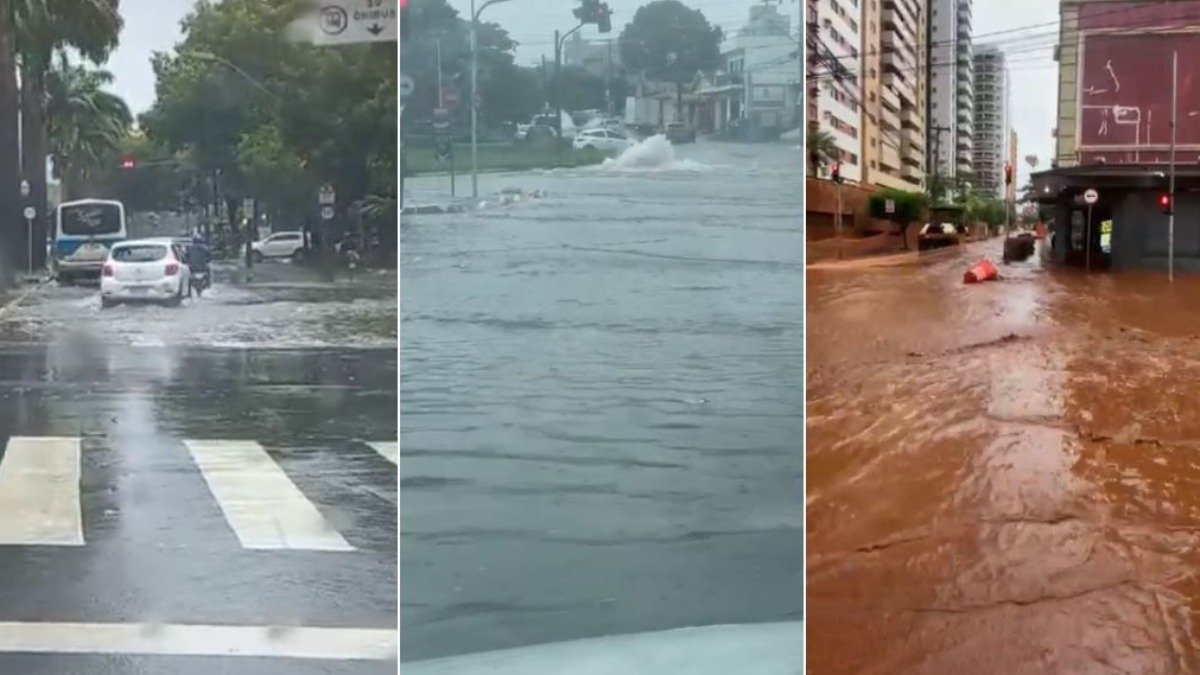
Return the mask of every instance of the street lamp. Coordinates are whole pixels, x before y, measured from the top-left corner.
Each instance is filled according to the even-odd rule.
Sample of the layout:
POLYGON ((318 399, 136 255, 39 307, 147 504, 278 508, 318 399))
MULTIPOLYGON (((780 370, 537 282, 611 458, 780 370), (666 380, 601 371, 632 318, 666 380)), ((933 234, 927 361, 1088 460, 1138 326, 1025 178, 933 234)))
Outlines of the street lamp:
POLYGON ((478 198, 478 192, 477 145, 478 141, 477 134, 478 122, 477 118, 478 108, 477 63, 477 33, 478 19, 483 10, 490 6, 507 0, 488 0, 476 9, 475 0, 471 0, 470 47, 471 102, 471 158, 472 198, 478 198))
POLYGON ((237 74, 252 85, 269 96, 276 102, 282 102, 282 97, 268 87, 263 83, 232 62, 225 58, 209 52, 188 50, 179 52, 180 57, 190 57, 198 60, 211 62, 223 65, 237 74))

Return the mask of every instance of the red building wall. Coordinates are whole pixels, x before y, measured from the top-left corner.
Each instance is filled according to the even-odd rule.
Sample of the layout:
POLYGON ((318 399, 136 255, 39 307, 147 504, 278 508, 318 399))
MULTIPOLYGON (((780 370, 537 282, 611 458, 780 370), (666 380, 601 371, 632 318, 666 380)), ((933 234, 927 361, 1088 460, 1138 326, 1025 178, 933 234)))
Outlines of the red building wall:
POLYGON ((1079 99, 1077 138, 1080 163, 1167 163, 1170 139, 1172 54, 1178 52, 1178 100, 1177 162, 1200 162, 1200 0, 1165 3, 1087 3, 1079 5, 1081 37, 1079 99))

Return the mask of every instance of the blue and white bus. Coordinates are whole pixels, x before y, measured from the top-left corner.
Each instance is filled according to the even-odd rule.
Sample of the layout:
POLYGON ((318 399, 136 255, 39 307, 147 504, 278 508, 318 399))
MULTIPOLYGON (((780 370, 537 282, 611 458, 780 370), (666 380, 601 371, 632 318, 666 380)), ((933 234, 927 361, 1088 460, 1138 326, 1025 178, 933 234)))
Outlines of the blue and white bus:
POLYGON ((98 277, 112 245, 126 239, 128 235, 125 210, 122 202, 102 199, 80 199, 59 204, 56 211, 53 256, 55 275, 60 283, 69 284, 79 279, 98 277))

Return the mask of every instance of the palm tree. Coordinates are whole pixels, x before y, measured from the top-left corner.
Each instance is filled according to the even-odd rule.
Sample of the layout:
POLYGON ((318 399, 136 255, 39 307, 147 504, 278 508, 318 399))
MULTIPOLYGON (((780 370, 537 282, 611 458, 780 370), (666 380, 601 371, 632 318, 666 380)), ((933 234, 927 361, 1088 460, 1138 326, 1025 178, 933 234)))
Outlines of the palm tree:
POLYGON ((129 108, 119 96, 103 89, 113 81, 112 73, 102 70, 93 70, 70 64, 64 55, 47 74, 45 82, 47 95, 46 112, 50 156, 56 176, 62 181, 62 198, 66 200, 79 197, 78 192, 90 177, 107 162, 111 162, 127 135, 133 120, 129 108))
MULTIPOLYGON (((40 214, 34 236, 43 238, 47 201, 45 163, 48 153, 47 74, 52 67, 53 54, 64 48, 71 48, 93 63, 99 65, 116 46, 123 23, 118 11, 119 0, 10 0, 10 12, 16 31, 16 44, 21 76, 22 170, 30 185, 30 200, 40 214)), ((43 248, 38 246, 32 248, 40 259, 43 248)))
POLYGON ((18 146, 18 103, 17 96, 15 27, 12 20, 11 7, 15 0, 0 0, 0 220, 6 229, 0 230, 0 275, 0 287, 9 288, 15 281, 14 273, 23 267, 20 252, 26 249, 16 245, 23 240, 24 230, 18 189, 20 176, 19 157, 16 150, 18 146))
POLYGON ((827 161, 833 160, 839 156, 841 151, 832 133, 815 127, 810 127, 806 135, 805 144, 808 151, 808 156, 813 176, 819 175, 820 166, 827 161))

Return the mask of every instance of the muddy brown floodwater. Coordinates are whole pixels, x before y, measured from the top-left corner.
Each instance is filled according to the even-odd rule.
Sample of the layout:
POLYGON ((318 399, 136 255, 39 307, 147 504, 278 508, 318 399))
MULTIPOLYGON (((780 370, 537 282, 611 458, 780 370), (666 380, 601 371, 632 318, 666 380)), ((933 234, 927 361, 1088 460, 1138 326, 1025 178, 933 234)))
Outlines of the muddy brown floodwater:
POLYGON ((1200 673, 1200 277, 1181 275, 1170 288, 1164 274, 1112 275, 1048 269, 1037 256, 1027 262, 999 267, 1003 280, 970 286, 961 283, 963 269, 984 252, 999 260, 1001 243, 997 239, 956 250, 932 263, 871 269, 809 271, 807 295, 808 673, 817 674, 1200 673))

